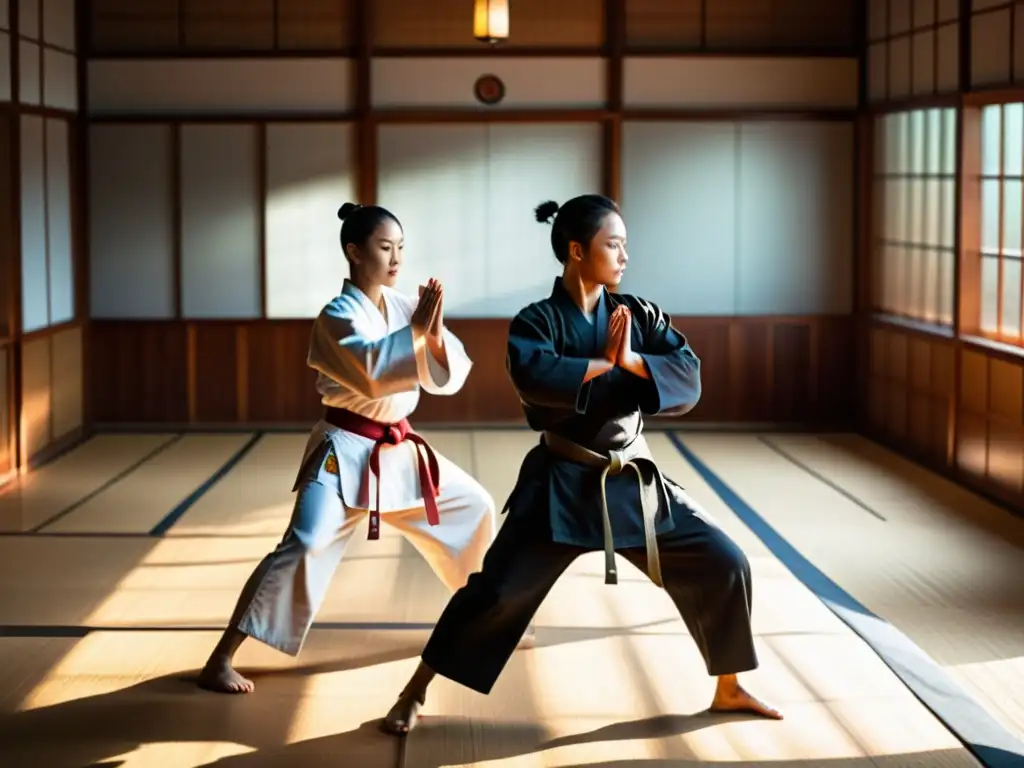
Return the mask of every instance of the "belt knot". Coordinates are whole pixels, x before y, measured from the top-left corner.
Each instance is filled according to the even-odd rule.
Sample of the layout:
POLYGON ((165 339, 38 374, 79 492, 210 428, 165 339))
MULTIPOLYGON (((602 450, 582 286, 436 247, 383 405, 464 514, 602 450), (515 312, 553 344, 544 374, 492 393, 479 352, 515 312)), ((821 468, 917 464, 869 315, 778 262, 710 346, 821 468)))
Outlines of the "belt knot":
POLYGON ((608 470, 609 474, 617 474, 622 472, 630 462, 624 451, 616 450, 609 450, 608 455, 609 461, 608 470))

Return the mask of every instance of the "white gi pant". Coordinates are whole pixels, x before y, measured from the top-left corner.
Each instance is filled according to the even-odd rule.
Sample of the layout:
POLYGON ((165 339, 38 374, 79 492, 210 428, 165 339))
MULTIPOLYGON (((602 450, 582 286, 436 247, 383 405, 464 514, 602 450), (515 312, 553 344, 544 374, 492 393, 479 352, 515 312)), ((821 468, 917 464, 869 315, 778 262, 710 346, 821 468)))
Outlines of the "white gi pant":
MULTIPOLYGON (((340 492, 339 476, 326 471, 326 460, 313 464, 313 471, 299 486, 290 524, 280 544, 260 562, 244 588, 228 626, 291 656, 298 655, 351 537, 369 510, 345 507, 340 492)), ((489 493, 465 471, 435 451, 439 463, 441 483, 437 500, 440 525, 429 526, 423 506, 380 514, 382 523, 393 525, 421 554, 448 589, 453 593, 463 586, 471 574, 481 569, 483 558, 496 533, 495 503, 489 493)))

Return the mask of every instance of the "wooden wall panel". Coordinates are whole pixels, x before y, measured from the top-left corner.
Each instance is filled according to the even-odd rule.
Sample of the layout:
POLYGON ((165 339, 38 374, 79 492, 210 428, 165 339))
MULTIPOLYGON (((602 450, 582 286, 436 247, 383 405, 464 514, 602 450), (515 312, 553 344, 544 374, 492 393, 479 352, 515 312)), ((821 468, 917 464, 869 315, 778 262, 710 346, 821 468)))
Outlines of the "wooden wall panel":
POLYGON ((90 325, 90 363, 93 418, 97 424, 124 422, 153 423, 185 423, 188 419, 186 325, 172 322, 116 322, 93 321, 90 325))
POLYGON ((247 325, 248 417, 252 423, 312 423, 319 417, 320 409, 315 393, 316 374, 305 365, 312 322, 308 320, 278 321, 247 325))
POLYGON ((269 0, 218 2, 186 0, 94 0, 90 4, 90 46, 95 53, 111 55, 128 53, 158 55, 172 55, 186 51, 257 52, 306 50, 337 51, 349 47, 352 42, 353 0, 290 0, 274 3, 269 0))
MULTIPOLYGON (((0 419, 0 442, 7 442, 8 430, 19 429, 23 459, 28 466, 35 466, 81 438, 84 429, 83 362, 83 348, 84 326, 74 323, 56 327, 24 338, 21 342, 21 367, 19 384, 21 388, 21 413, 17 425, 8 423, 9 405, 9 387, 14 383, 9 373, 11 345, 3 349, 0 373, 3 381, 0 391, 5 393, 0 401, 5 412, 0 419)), ((7 454, 8 445, 0 448, 0 483, 5 475, 4 456, 10 456, 8 470, 14 470, 13 454, 7 454)))
POLYGON ((957 438, 957 459, 961 470, 993 492, 1010 500, 1018 506, 1024 505, 1024 455, 1021 450, 1024 443, 1024 361, 1003 356, 997 352, 978 348, 965 348, 963 352, 961 389, 958 407, 959 428, 957 438))
MULTIPOLYGON (((304 365, 311 321, 284 320, 173 322, 94 321, 92 325, 92 378, 96 424, 150 424, 220 426, 235 424, 309 426, 320 414, 313 372, 304 365)), ((854 404, 852 344, 854 320, 847 316, 799 318, 682 317, 677 325, 702 359, 704 396, 687 420, 708 423, 783 423, 813 425, 852 425, 854 404)), ((414 418, 416 423, 521 423, 521 406, 504 370, 508 319, 452 319, 448 325, 464 343, 475 365, 465 388, 453 397, 424 396, 414 418)))
POLYGON ((889 442, 897 444, 916 456, 935 464, 945 464, 948 460, 954 380, 954 345, 950 337, 911 332, 897 327, 872 327, 869 334, 870 358, 868 377, 869 387, 866 422, 873 434, 889 442))
POLYGON ((1024 358, 993 345, 919 331, 875 320, 869 331, 870 356, 867 397, 862 422, 866 432, 872 437, 1016 508, 1024 508, 1024 358))
POLYGON ((59 440, 81 429, 83 425, 83 333, 80 327, 71 327, 55 333, 50 337, 51 401, 51 431, 53 440, 59 440))
POLYGON ((188 360, 188 396, 190 421, 202 423, 230 423, 238 420, 239 402, 237 380, 241 372, 238 363, 239 346, 237 329, 230 323, 212 323, 201 325, 189 325, 187 336, 188 360))
POLYGON ((53 439, 52 424, 52 382, 50 337, 45 335, 22 342, 21 383, 22 410, 20 421, 21 439, 25 454, 30 457, 39 454, 47 448, 53 439))
POLYGON ((849 0, 766 2, 762 0, 734 0, 710 2, 703 0, 629 0, 625 10, 627 43, 630 49, 661 48, 690 50, 769 49, 789 49, 852 48, 856 39, 855 3, 849 0))
POLYGON ((178 47, 181 36, 179 25, 179 0, 91 0, 90 5, 90 48, 94 51, 112 52, 122 50, 149 51, 173 50, 178 47))
POLYGON ((221 58, 134 60, 90 59, 87 65, 88 110, 91 115, 144 115, 156 113, 222 115, 250 114, 287 115, 342 113, 352 108, 352 60, 345 58, 267 58, 221 58))
POLYGON ((627 107, 643 109, 727 109, 755 106, 764 109, 851 109, 857 107, 858 62, 854 56, 817 58, 806 57, 752 56, 733 57, 722 55, 713 57, 627 56, 623 64, 624 101, 627 107))

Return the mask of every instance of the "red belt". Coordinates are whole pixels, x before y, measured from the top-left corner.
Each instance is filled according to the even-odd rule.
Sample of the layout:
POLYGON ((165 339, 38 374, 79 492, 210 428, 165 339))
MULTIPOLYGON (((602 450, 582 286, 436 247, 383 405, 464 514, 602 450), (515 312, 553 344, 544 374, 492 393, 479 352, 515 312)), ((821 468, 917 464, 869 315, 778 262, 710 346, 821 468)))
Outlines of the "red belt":
POLYGON ((372 420, 345 409, 328 407, 324 416, 326 422, 340 429, 374 441, 374 445, 364 473, 360 504, 369 508, 369 482, 371 473, 377 480, 376 503, 369 511, 369 540, 378 539, 380 528, 380 450, 383 445, 397 445, 407 440, 415 444, 417 453, 420 484, 428 523, 433 526, 440 523, 436 498, 439 492, 439 467, 436 455, 427 441, 414 431, 406 418, 394 424, 386 424, 372 420))

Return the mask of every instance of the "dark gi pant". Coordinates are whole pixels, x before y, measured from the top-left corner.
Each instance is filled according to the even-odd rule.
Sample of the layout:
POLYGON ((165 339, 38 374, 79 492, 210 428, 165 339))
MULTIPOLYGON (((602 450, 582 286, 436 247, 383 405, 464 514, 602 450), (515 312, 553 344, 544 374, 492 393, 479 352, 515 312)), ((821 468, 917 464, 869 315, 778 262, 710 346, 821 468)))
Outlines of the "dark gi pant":
MULTIPOLYGON (((421 660, 435 672, 479 693, 488 694, 550 589, 576 557, 594 549, 553 542, 546 520, 524 509, 525 514, 511 511, 484 559, 481 572, 472 575, 465 586, 454 594, 441 616, 423 652, 421 660)), ((742 550, 721 530, 681 501, 668 483, 675 528, 657 538, 665 587, 694 639, 712 677, 754 670, 758 665, 751 628, 751 577, 749 564, 742 550)), ((616 550, 646 573, 646 551, 641 547, 616 550)))

